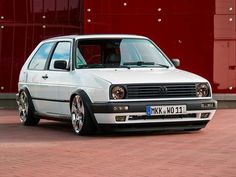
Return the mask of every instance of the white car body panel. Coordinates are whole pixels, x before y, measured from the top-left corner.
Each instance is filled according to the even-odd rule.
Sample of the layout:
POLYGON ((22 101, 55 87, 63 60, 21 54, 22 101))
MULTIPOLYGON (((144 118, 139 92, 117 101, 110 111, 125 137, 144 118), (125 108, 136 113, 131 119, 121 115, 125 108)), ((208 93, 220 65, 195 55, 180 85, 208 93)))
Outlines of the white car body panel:
POLYGON ((147 83, 176 83, 183 82, 187 83, 198 82, 208 82, 207 80, 199 76, 192 73, 177 69, 173 68, 169 69, 165 68, 133 68, 129 69, 123 68, 121 69, 89 69, 85 71, 89 74, 94 75, 94 77, 98 77, 107 81, 113 84, 127 84, 127 83, 131 84, 140 83, 138 84, 147 83))

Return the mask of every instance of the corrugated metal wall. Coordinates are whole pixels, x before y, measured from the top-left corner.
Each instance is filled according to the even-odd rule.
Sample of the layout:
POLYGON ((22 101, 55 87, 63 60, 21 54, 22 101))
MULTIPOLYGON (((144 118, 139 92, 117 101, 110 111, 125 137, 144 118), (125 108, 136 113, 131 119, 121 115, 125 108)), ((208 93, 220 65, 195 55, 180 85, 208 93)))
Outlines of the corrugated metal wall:
POLYGON ((39 41, 48 37, 67 34, 92 33, 123 33, 144 35, 154 40, 167 54, 171 58, 181 58, 181 68, 198 74, 208 79, 212 83, 214 93, 236 93, 236 20, 235 22, 236 14, 236 0, 196 0, 192 1, 188 0, 114 0, 10 0, 0 0, 0 93, 7 93, 16 92, 17 88, 18 75, 21 67, 27 57, 39 41))
POLYGON ((167 54, 171 58, 176 57, 181 59, 181 68, 198 74, 208 79, 212 83, 214 93, 236 93, 236 40, 236 23, 235 19, 236 5, 236 0, 196 0, 192 1, 188 0, 138 0, 98 0, 95 2, 92 0, 85 1, 84 29, 85 33, 134 33, 148 36, 156 42, 167 54))
POLYGON ((82 17, 83 1, 75 0, 0 0, 0 93, 5 93, 16 92, 19 72, 25 60, 37 44, 42 40, 53 36, 69 34, 79 34, 82 30, 82 17))
POLYGON ((236 36, 236 20, 235 22, 236 14, 236 0, 216 0, 216 9, 214 19, 214 60, 213 64, 214 68, 214 75, 215 91, 223 93, 236 93, 236 36))
POLYGON ((213 70, 214 28, 215 0, 196 0, 192 1, 188 0, 138 0, 97 0, 96 2, 92 0, 86 0, 85 3, 84 26, 84 33, 133 33, 148 36, 160 46, 170 58, 181 58, 181 68, 198 74, 207 78, 214 86, 213 77, 213 70))

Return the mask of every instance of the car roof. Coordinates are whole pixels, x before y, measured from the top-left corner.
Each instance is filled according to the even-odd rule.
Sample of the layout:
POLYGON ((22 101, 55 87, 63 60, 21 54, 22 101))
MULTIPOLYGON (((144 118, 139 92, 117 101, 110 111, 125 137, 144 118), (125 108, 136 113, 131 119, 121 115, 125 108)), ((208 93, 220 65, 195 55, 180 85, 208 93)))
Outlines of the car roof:
POLYGON ((50 38, 43 41, 51 40, 66 39, 108 39, 113 38, 111 39, 118 38, 128 38, 143 39, 147 39, 147 37, 138 35, 124 34, 92 34, 88 35, 73 35, 61 36, 50 38))

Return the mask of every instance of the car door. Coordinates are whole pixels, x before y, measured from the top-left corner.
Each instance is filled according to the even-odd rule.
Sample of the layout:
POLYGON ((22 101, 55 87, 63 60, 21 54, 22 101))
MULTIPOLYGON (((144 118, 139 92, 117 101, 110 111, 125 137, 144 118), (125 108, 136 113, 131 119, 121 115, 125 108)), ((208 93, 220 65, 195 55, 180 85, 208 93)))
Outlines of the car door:
POLYGON ((27 87, 31 96, 34 106, 37 112, 39 112, 41 111, 42 99, 43 95, 41 91, 41 87, 40 85, 42 77, 42 73, 43 73, 48 59, 51 51, 53 48, 55 44, 54 42, 45 42, 40 45, 35 53, 32 58, 28 66, 26 71, 22 73, 27 81, 27 87))
POLYGON ((74 87, 71 81, 72 81, 71 67, 72 51, 73 41, 71 40, 64 40, 62 41, 57 41, 57 42, 49 60, 47 64, 47 69, 42 73, 41 82, 41 91, 43 96, 44 102, 44 104, 40 106, 43 108, 43 113, 44 113, 51 116, 58 117, 68 117, 70 114, 69 102, 70 96, 74 87), (67 65, 67 69, 58 69, 54 68, 54 63, 58 60, 62 60, 66 61, 67 65))

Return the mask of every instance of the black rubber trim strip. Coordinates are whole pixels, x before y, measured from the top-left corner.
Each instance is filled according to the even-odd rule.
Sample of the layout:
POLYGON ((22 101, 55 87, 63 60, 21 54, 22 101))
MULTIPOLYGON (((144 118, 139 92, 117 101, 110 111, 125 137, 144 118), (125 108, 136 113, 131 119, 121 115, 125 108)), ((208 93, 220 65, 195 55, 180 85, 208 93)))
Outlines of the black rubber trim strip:
POLYGON ((44 101, 57 102, 68 102, 69 104, 70 100, 60 100, 50 99, 42 98, 32 97, 32 100, 40 100, 44 101))
POLYGON ((171 122, 152 123, 138 123, 120 124, 99 124, 99 126, 102 130, 115 131, 121 132, 126 131, 147 131, 145 130, 154 131, 175 130, 191 130, 200 129, 205 127, 209 121, 210 120, 203 120, 201 121, 189 121, 171 122))
POLYGON ((42 119, 51 120, 59 121, 70 122, 71 120, 71 118, 64 115, 56 115, 56 114, 52 116, 52 115, 45 114, 43 113, 35 112, 35 114, 38 118, 42 119))
POLYGON ((97 103, 93 103, 92 105, 92 109, 94 113, 120 113, 139 112, 146 112, 146 106, 156 106, 161 105, 159 106, 168 105, 186 105, 187 107, 187 111, 200 110, 215 110, 217 106, 217 101, 216 101, 212 99, 208 100, 187 100, 167 101, 146 101, 138 102, 139 101, 132 102, 117 102, 97 103), (128 106, 129 109, 124 111, 114 110, 114 106, 128 106), (211 108, 202 108, 200 105, 204 103, 213 103, 215 107, 211 108))

